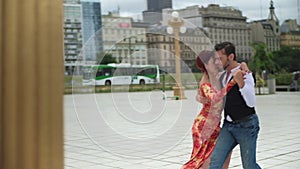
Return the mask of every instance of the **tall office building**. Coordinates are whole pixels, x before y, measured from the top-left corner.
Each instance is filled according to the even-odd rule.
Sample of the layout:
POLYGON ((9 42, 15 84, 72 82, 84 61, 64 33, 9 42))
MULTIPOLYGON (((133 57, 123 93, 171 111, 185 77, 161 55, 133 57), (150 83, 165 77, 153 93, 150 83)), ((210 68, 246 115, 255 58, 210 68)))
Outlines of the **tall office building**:
POLYGON ((64 2, 64 57, 65 73, 69 75, 73 73, 74 68, 82 58, 80 56, 81 51, 82 47, 82 29, 81 25, 82 21, 81 12, 81 5, 79 4, 79 0, 78 1, 74 0, 69 0, 64 2))
POLYGON ((147 0, 147 10, 145 11, 143 11, 143 18, 144 22, 147 22, 151 24, 159 24, 162 20, 162 10, 166 8, 172 8, 172 0, 147 0))
POLYGON ((103 50, 102 39, 101 24, 102 26, 101 11, 101 7, 100 0, 81 0, 82 12, 82 20, 83 40, 83 54, 86 63, 94 63, 96 60, 97 53, 101 52, 103 50))
POLYGON ((172 8, 172 0, 147 0, 147 11, 154 12, 162 12, 162 9, 168 8, 172 8))
POLYGON ((84 64, 94 64, 96 61, 97 53, 103 51, 102 36, 101 27, 102 23, 101 14, 101 7, 100 0, 64 0, 64 49, 65 57, 64 55, 65 65, 65 70, 66 74, 70 74, 74 73, 75 67, 84 64))

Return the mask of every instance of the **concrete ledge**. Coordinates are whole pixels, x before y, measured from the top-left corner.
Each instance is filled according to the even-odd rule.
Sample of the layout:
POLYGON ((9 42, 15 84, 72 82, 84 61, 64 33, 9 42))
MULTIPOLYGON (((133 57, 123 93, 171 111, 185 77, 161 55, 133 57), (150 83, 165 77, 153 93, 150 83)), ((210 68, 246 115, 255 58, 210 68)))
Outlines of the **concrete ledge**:
POLYGON ((290 86, 288 85, 276 85, 276 91, 290 91, 290 86))

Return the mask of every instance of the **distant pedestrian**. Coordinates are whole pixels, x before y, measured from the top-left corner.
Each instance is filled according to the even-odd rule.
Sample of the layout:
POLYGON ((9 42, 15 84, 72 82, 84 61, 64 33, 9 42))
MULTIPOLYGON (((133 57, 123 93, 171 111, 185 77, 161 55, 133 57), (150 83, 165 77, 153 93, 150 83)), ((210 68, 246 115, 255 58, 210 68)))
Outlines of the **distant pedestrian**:
POLYGON ((294 72, 293 73, 293 81, 292 85, 296 92, 297 91, 299 90, 298 83, 299 76, 300 72, 298 71, 294 72))

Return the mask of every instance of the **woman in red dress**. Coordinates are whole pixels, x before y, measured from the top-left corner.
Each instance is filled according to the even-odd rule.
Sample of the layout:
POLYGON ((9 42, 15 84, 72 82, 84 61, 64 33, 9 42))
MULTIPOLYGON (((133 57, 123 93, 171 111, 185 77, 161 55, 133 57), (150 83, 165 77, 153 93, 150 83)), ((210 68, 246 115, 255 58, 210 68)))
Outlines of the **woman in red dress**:
MULTIPOLYGON (((200 112, 195 119, 192 127, 193 147, 192 153, 190 159, 181 169, 192 169, 209 168, 209 159, 212 152, 216 144, 216 141, 220 131, 220 127, 221 113, 223 109, 223 98, 230 89, 235 85, 235 81, 231 80, 224 88, 220 89, 219 72, 222 65, 218 58, 215 56, 215 52, 209 51, 203 51, 198 55, 196 62, 197 67, 204 73, 201 79, 199 86, 198 92, 201 96, 209 99, 209 102, 205 103, 202 108, 200 112)), ((227 168, 228 164, 223 166, 223 168, 227 168)))

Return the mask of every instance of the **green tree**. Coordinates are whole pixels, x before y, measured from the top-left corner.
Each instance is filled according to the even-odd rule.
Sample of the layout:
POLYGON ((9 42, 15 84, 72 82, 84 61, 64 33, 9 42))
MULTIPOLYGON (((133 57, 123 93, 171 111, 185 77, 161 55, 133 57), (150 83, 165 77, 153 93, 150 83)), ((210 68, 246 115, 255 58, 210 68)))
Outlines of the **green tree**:
POLYGON ((112 63, 116 63, 116 59, 113 57, 111 53, 107 53, 102 52, 98 53, 97 54, 97 64, 105 64, 112 63))
POLYGON ((266 49, 266 45, 263 43, 256 43, 252 44, 253 49, 254 47, 255 53, 253 57, 250 61, 249 63, 249 67, 250 69, 255 71, 256 74, 260 75, 264 70, 268 72, 274 72, 276 69, 276 64, 273 59, 274 58, 273 53, 267 52, 266 49))
POLYGON ((269 52, 266 51, 267 46, 263 43, 256 43, 252 44, 252 46, 254 49, 255 53, 249 63, 249 68, 255 72, 256 76, 256 86, 257 86, 259 90, 259 94, 261 94, 261 86, 262 88, 265 84, 264 77, 261 76, 263 71, 265 74, 266 75, 270 73, 270 72, 273 73, 276 68, 276 65, 274 61, 273 60, 273 54, 269 52))
POLYGON ((273 52, 274 57, 274 61, 278 66, 276 69, 277 72, 290 72, 299 71, 300 69, 300 50, 298 49, 294 49, 290 47, 286 46, 282 46, 280 50, 278 51, 273 52))

